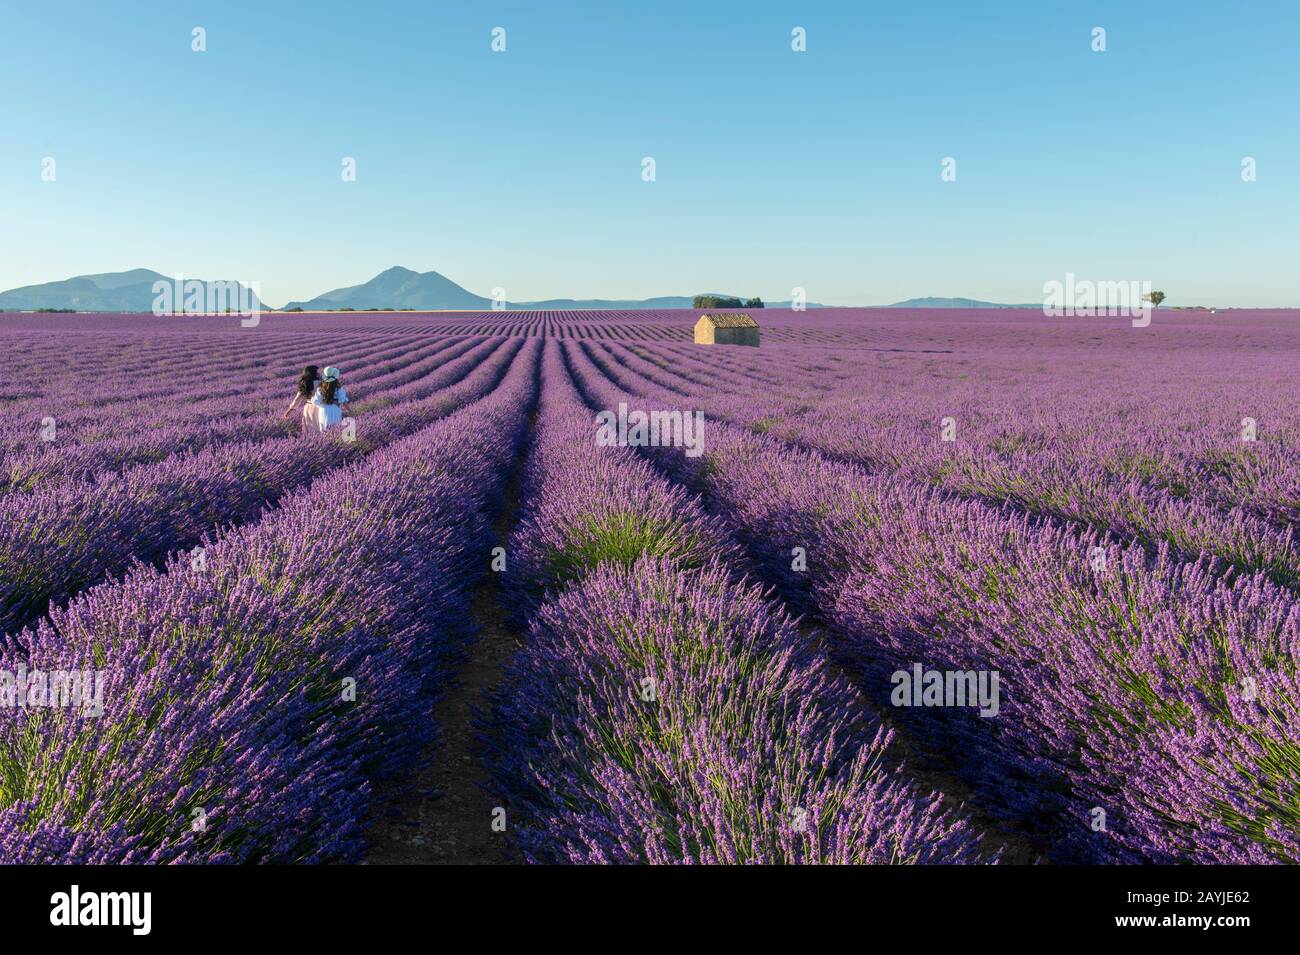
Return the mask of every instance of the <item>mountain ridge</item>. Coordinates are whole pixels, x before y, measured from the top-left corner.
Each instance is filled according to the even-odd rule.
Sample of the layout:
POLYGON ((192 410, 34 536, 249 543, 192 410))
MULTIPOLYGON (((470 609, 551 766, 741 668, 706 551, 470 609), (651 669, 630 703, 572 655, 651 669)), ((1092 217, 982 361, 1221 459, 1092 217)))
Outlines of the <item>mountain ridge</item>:
POLYGON ((909 299, 882 307, 898 308, 1042 308, 1042 303, 1005 304, 957 297, 950 298, 940 297, 922 297, 909 299))
MULTIPOLYGON (((345 307, 359 310, 371 308, 415 309, 432 311, 450 309, 491 310, 492 299, 476 295, 436 271, 421 273, 399 266, 392 266, 363 284, 335 289, 308 300, 291 301, 284 306, 285 310, 299 308, 305 311, 327 310, 345 307)), ((694 296, 658 296, 643 299, 557 298, 542 300, 505 303, 507 310, 538 309, 692 308, 694 296)))
MULTIPOLYGON (((383 309, 427 311, 452 310, 492 310, 492 299, 475 294, 436 271, 419 272, 400 266, 391 266, 365 282, 333 289, 311 299, 291 301, 278 310, 260 303, 265 311, 303 310, 322 311, 383 309)), ((139 268, 115 273, 95 273, 47 283, 24 286, 0 292, 0 310, 18 311, 45 308, 91 311, 151 312, 154 299, 153 284, 158 281, 173 282, 173 278, 149 269, 139 268)), ((505 303, 507 310, 536 309, 576 310, 591 309, 646 309, 693 308, 693 295, 670 295, 639 299, 561 298, 505 303)), ((1009 305, 964 298, 923 297, 877 307, 906 308, 1019 308, 1042 307, 1036 304, 1009 305)), ((768 302, 770 307, 789 307, 790 301, 768 302)), ((832 307, 809 301, 805 307, 832 307)))
MULTIPOLYGON (((72 309, 78 311, 151 312, 156 295, 153 289, 154 283, 160 281, 173 285, 175 279, 152 270, 140 268, 114 273, 98 273, 73 277, 68 279, 19 287, 0 292, 0 310, 72 309)), ((227 280, 196 280, 204 283, 205 291, 210 283, 227 280)), ((259 306, 265 310, 265 305, 259 301, 259 306)))
POLYGON ((334 289, 308 300, 288 302, 283 309, 326 310, 346 307, 355 309, 376 308, 412 308, 420 310, 471 309, 491 309, 491 299, 476 295, 435 271, 421 273, 399 266, 392 266, 362 284, 334 289))

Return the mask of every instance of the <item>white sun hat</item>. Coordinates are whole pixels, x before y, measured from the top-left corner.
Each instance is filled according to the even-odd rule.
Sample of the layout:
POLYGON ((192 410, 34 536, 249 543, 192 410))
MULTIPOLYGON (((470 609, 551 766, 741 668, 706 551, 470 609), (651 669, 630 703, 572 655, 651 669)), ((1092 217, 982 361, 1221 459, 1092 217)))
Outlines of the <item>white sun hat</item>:
POLYGON ((333 366, 328 366, 324 371, 322 376, 325 381, 336 381, 340 376, 340 372, 338 368, 333 366))

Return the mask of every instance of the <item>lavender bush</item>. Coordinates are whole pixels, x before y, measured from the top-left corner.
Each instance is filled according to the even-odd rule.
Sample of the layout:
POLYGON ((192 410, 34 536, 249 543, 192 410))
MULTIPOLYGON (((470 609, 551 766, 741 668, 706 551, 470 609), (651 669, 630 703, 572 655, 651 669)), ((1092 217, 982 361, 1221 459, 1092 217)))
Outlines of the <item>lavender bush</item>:
POLYGON ((9 315, 0 320, 0 676, 0 862, 348 862, 362 857, 378 791, 401 790, 439 735, 429 715, 475 628, 473 593, 499 540, 489 521, 526 446, 517 517, 499 568, 509 626, 522 641, 480 715, 492 799, 507 810, 507 838, 533 862, 972 862, 1041 855, 1055 862, 1300 862, 1300 689, 1295 661, 1300 635, 1300 403, 1294 371, 1300 336, 1292 314, 1164 315, 1140 335, 1125 322, 1048 320, 1033 312, 765 309, 762 349, 695 346, 682 311, 465 312, 434 315, 269 316, 253 331, 229 319, 9 315), (279 417, 301 364, 322 359, 322 340, 346 369, 358 440, 307 435, 279 417), (702 456, 673 447, 598 447, 594 414, 619 404, 704 412, 702 456), (997 674, 1001 693, 995 713, 957 705, 897 706, 895 678, 916 666, 942 673, 997 674), (98 710, 45 704, 63 670, 104 673, 98 710), (40 698, 4 699, 17 674, 40 698))
POLYGON ((328 861, 357 859, 374 781, 412 767, 433 735, 428 706, 445 680, 453 651, 468 634, 468 589, 485 567, 487 522, 520 441, 535 386, 536 346, 517 354, 504 381, 490 396, 289 497, 260 523, 235 530, 211 543, 201 572, 180 556, 163 569, 141 568, 122 581, 91 589, 5 649, 2 669, 70 670, 90 666, 108 673, 102 714, 93 719, 75 710, 12 707, 0 711, 0 799, 0 858, 7 862, 328 861))
MULTIPOLYGON (((963 775, 978 789, 989 812, 1010 817, 1063 861, 1295 861, 1300 834, 1290 801, 1298 780, 1286 755, 1294 749, 1293 707, 1300 694, 1291 660, 1300 630, 1300 607, 1293 593, 1264 579, 1224 574, 1211 561, 1177 561, 1166 548, 1120 547, 1095 532, 1074 530, 970 501, 955 500, 926 485, 875 476, 856 466, 785 447, 764 436, 715 423, 705 457, 693 460, 666 448, 646 451, 685 486, 701 488, 786 598, 832 625, 839 656, 860 675, 860 686, 883 701, 890 695, 889 673, 919 661, 945 671, 999 670, 1007 697, 996 720, 965 711, 913 710, 898 715, 935 746, 955 755, 963 775), (811 556, 805 572, 791 570, 790 547, 804 546, 811 556), (1164 784, 1175 765, 1187 788, 1173 800, 1164 784), (1097 807, 1107 812, 1104 831, 1089 827, 1097 807), (1253 679, 1254 701, 1243 699, 1241 680, 1253 679)), ((628 398, 579 345, 566 350, 587 394, 602 406, 628 398)))
POLYGON ((358 427, 356 442, 348 443, 331 434, 239 443, 171 457, 121 474, 104 474, 92 482, 76 483, 0 499, 0 632, 11 632, 84 587, 124 571, 135 562, 154 562, 175 549, 192 547, 211 528, 252 518, 286 491, 431 422, 494 388, 521 344, 508 343, 495 350, 471 352, 403 389, 410 401, 371 414, 358 427))
POLYGON ((808 651, 793 622, 724 564, 739 556, 688 496, 653 475, 629 448, 597 448, 590 416, 580 404, 554 346, 544 362, 543 399, 529 464, 530 512, 512 541, 520 587, 542 583, 548 595, 499 693, 489 734, 494 741, 494 792, 506 795, 517 843, 533 861, 867 863, 980 861, 979 841, 971 827, 883 765, 890 737, 842 679, 833 676, 820 656, 808 651))

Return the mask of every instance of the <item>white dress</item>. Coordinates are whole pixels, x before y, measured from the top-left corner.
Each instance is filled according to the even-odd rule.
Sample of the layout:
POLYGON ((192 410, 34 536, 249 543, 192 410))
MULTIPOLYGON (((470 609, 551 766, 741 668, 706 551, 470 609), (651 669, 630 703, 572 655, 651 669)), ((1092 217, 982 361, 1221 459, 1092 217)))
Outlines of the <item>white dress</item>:
POLYGON ((324 433, 331 427, 342 422, 343 415, 341 406, 349 401, 345 388, 341 386, 337 390, 334 404, 326 404, 323 399, 319 384, 313 396, 311 403, 315 410, 316 423, 320 432, 324 433))

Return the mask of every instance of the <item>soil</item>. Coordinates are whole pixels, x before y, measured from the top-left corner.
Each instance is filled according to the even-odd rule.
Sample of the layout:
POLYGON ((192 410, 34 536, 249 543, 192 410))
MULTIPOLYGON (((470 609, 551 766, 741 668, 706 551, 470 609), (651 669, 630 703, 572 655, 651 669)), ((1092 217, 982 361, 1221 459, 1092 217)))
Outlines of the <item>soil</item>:
MULTIPOLYGON (((965 816, 983 837, 982 844, 989 851, 1001 850, 1000 864, 1045 864, 1046 860, 1027 837, 1013 830, 981 809, 972 789, 963 779, 946 768, 942 757, 922 749, 887 708, 879 705, 862 694, 863 703, 894 733, 887 751, 886 764, 893 766, 901 765, 906 776, 913 781, 918 792, 935 792, 940 795, 944 808, 955 815, 965 816)), ((853 678, 837 665, 825 647, 826 630, 802 618, 798 628, 805 638, 823 648, 828 667, 854 684, 853 678)))
MULTIPOLYGON (((471 614, 478 627, 478 637, 471 645, 452 685, 434 707, 431 715, 442 730, 412 788, 394 802, 388 803, 370 826, 367 864, 388 865, 452 864, 467 865, 521 862, 510 847, 507 833, 492 830, 493 800, 484 788, 489 776, 481 758, 481 744, 473 724, 475 713, 486 709, 486 693, 500 681, 504 668, 521 643, 519 633, 509 625, 502 603, 499 573, 488 572, 472 597, 471 614)), ((515 522, 525 451, 520 456, 506 491, 504 506, 494 521, 495 540, 504 547, 515 522)))

